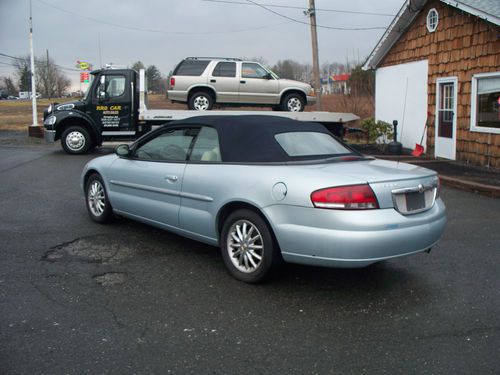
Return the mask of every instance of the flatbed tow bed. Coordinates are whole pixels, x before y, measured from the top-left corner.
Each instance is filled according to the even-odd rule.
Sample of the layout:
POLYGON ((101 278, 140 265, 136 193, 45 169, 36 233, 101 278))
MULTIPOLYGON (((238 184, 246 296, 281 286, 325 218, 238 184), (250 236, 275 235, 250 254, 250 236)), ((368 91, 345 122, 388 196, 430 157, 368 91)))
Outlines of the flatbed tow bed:
POLYGON ((344 124, 359 119, 356 115, 349 113, 321 112, 299 112, 222 110, 200 111, 187 110, 147 109, 147 92, 144 69, 138 73, 131 69, 101 69, 91 73, 94 79, 83 99, 70 102, 50 105, 44 112, 44 134, 47 142, 53 142, 59 139, 64 150, 70 154, 83 154, 95 147, 101 146, 105 142, 132 141, 153 129, 171 121, 185 119, 196 116, 239 115, 262 115, 282 117, 308 122, 322 123, 336 136, 342 137, 344 133, 344 124))

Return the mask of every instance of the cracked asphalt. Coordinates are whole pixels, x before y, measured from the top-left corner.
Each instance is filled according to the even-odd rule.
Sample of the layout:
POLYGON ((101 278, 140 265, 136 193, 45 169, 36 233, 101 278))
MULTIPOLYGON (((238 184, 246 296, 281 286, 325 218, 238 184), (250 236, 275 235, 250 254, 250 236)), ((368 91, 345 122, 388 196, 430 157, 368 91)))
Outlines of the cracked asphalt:
POLYGON ((443 239, 431 253, 387 261, 361 270, 327 269, 288 265, 280 276, 263 285, 248 285, 235 280, 226 273, 218 249, 125 219, 103 226, 89 221, 79 186, 80 171, 87 160, 112 151, 108 147, 87 156, 68 156, 57 146, 0 144, 0 374, 234 374, 497 374, 500 367, 500 200, 443 187, 442 196, 448 208, 449 223, 443 239))

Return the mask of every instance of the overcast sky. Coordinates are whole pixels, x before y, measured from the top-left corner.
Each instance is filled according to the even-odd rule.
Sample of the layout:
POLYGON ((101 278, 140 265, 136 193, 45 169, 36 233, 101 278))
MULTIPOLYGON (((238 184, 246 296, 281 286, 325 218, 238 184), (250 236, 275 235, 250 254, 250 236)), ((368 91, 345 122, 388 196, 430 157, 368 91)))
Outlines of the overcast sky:
MULTIPOLYGON (((262 57, 269 66, 288 58, 304 63, 310 63, 312 59, 310 28, 307 24, 308 19, 303 12, 308 8, 309 0, 228 0, 224 2, 197 0, 84 0, 32 0, 35 56, 44 57, 47 49, 56 63, 66 68, 74 68, 77 60, 89 61, 97 68, 101 62, 127 66, 140 59, 146 65, 156 65, 165 76, 185 56, 262 57), (251 3, 264 4, 267 9, 251 3), (101 47, 101 60, 99 52, 99 38, 101 47)), ((316 0, 317 24, 326 27, 318 29, 318 37, 320 64, 327 62, 341 62, 362 59, 368 55, 383 33, 383 29, 361 30, 336 30, 327 28, 356 28, 387 27, 392 20, 392 16, 335 12, 331 10, 373 13, 395 15, 405 0, 385 0, 377 1, 355 0, 316 0)), ((0 0, 0 53, 15 56, 29 55, 29 0, 0 0)), ((12 74, 9 59, 0 55, 0 76, 12 74)), ((73 82, 78 82, 78 72, 65 71, 73 82)))

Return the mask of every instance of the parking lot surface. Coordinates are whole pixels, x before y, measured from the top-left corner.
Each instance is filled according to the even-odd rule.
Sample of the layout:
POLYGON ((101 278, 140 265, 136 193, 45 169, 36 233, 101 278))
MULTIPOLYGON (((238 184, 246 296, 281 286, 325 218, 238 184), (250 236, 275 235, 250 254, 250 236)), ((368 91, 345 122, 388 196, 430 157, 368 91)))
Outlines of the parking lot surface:
POLYGON ((236 281, 226 272, 218 249, 125 219, 103 226, 89 221, 79 183, 80 172, 88 159, 113 151, 107 147, 87 156, 68 156, 57 146, 33 145, 0 145, 0 374, 93 374, 97 373, 136 374, 343 374, 413 373, 494 374, 500 366, 500 200, 443 187, 442 196, 447 206, 449 223, 443 239, 431 253, 391 260, 360 270, 341 270, 288 265, 279 276, 262 285, 249 285, 236 281))

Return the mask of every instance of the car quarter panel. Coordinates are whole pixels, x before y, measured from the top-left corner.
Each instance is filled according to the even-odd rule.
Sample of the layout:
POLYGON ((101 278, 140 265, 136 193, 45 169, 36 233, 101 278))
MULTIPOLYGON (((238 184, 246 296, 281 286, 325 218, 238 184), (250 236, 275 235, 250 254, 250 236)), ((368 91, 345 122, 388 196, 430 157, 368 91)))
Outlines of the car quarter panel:
POLYGON ((366 266, 381 260, 427 250, 437 242, 443 233, 446 220, 445 208, 443 202, 439 198, 430 210, 414 215, 404 216, 393 209, 386 209, 355 211, 346 211, 275 205, 265 208, 266 214, 274 224, 273 228, 285 260, 291 262, 315 265, 341 267, 359 267, 366 266))

